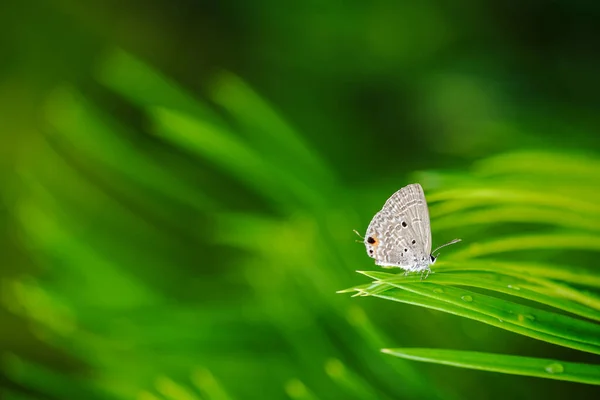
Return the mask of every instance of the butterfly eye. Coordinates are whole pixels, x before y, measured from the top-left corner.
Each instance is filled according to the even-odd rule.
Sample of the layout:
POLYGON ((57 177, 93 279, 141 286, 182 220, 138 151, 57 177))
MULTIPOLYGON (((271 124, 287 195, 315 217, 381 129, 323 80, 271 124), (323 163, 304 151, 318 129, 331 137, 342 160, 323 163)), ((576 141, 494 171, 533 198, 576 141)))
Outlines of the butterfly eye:
POLYGON ((371 244, 373 244, 377 241, 372 237, 368 237, 367 242, 371 244))

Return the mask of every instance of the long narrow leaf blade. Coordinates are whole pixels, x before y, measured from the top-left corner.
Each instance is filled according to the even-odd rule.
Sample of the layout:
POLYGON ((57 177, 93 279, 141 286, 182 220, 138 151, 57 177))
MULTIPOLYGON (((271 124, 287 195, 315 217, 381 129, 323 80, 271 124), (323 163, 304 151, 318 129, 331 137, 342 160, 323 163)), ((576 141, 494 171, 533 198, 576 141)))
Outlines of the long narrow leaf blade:
POLYGON ((600 365, 596 365, 559 361, 547 359, 477 352, 449 350, 443 349, 411 348, 399 348, 397 349, 382 349, 382 352, 402 358, 413 360, 479 370, 552 379, 597 385, 600 385, 600 365))

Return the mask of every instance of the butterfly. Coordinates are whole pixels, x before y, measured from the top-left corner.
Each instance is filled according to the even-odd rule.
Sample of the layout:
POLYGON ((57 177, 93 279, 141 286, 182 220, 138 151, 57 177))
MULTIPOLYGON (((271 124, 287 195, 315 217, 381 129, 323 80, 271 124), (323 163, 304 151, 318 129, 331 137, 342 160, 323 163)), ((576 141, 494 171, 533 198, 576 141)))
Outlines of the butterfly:
POLYGON ((420 184, 416 183, 404 187, 393 194, 386 202, 383 207, 372 219, 363 238, 367 253, 371 258, 375 259, 375 264, 387 268, 399 267, 407 272, 417 272, 426 273, 425 279, 431 271, 430 267, 438 258, 432 254, 441 248, 461 241, 461 239, 455 239, 435 249, 433 253, 431 252, 432 242, 429 213, 423 189, 420 184))

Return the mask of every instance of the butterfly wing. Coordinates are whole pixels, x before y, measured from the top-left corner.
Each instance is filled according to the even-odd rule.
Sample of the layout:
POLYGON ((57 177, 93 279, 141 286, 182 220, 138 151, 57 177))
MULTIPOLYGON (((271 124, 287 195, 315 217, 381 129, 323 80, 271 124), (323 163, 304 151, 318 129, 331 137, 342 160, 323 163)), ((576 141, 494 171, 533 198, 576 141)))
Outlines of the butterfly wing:
POLYGON ((412 252, 403 249, 410 249, 408 245, 407 238, 402 235, 401 228, 401 223, 406 219, 405 215, 393 214, 384 209, 376 214, 370 224, 365 237, 365 242, 369 255, 374 258, 377 265, 388 267, 399 267, 405 269, 409 269, 413 262, 412 252))
POLYGON ((380 212, 375 215, 368 228, 365 242, 369 255, 375 259, 377 265, 388 267, 399 267, 411 271, 420 270, 428 267, 430 258, 431 242, 430 222, 427 205, 422 187, 418 184, 411 184, 394 193, 386 202, 380 212))
POLYGON ((400 190, 405 200, 408 223, 413 229, 418 237, 417 242, 421 242, 420 249, 428 258, 431 253, 432 243, 430 220, 427 204, 423 189, 420 184, 411 184, 400 190))

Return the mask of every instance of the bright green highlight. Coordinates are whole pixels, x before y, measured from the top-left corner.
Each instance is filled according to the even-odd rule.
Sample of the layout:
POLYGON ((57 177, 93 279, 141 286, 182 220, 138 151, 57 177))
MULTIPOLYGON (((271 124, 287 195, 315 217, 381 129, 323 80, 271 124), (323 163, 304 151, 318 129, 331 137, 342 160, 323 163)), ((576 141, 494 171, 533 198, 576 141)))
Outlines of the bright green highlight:
POLYGON ((397 348, 399 349, 382 349, 383 353, 411 360, 434 363, 472 369, 503 373, 529 376, 597 385, 600 385, 600 365, 593 365, 536 358, 477 352, 413 348, 409 349, 397 348))

